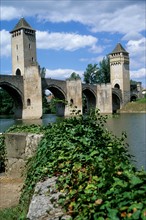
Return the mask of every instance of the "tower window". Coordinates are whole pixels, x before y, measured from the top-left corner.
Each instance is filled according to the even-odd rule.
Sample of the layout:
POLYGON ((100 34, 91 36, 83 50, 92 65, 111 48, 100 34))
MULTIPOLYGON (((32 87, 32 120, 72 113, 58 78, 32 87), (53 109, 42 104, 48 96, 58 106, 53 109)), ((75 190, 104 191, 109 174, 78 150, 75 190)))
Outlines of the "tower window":
POLYGON ((29 44, 29 49, 31 49, 31 44, 29 44))
POLYGON ((120 89, 120 88, 119 84, 115 84, 114 88, 120 89))
POLYGON ((73 99, 70 99, 70 105, 72 106, 74 102, 73 99))
POLYGON ((30 106, 31 104, 31 100, 29 99, 27 99, 27 106, 30 106))
POLYGON ((18 62, 19 58, 17 55, 17 60, 18 62))
POLYGON ((16 71, 16 75, 19 76, 21 75, 21 73, 20 69, 17 69, 16 71))
POLYGON ((16 49, 18 50, 18 45, 16 45, 16 49))

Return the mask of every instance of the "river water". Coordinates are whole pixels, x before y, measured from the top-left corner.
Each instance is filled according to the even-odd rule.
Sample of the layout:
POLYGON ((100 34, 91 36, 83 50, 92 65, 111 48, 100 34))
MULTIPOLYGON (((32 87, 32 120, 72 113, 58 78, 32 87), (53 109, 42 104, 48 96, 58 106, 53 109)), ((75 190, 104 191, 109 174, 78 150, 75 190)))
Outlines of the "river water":
MULTIPOLYGON (((106 127, 110 130, 116 135, 120 137, 123 131, 127 133, 127 137, 126 141, 129 145, 129 151, 134 157, 134 163, 139 170, 142 166, 146 171, 146 115, 145 113, 137 114, 139 113, 134 113, 130 114, 127 113, 123 114, 118 114, 113 117, 110 115, 106 125, 106 127)), ((45 115, 44 114, 43 119, 37 120, 16 120, 12 118, 1 117, 0 120, 0 133, 4 132, 7 129, 11 126, 15 124, 43 124, 45 125, 49 123, 55 122, 58 118, 56 115, 50 114, 49 115, 45 115)))

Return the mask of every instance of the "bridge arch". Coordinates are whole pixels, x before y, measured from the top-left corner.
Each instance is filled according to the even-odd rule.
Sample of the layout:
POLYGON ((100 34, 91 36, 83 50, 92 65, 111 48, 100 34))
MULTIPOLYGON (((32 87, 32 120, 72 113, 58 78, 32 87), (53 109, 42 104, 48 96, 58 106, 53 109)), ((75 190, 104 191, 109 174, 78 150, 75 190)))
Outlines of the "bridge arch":
POLYGON ((89 88, 84 88, 82 91, 82 95, 83 99, 82 97, 83 103, 83 113, 88 113, 90 110, 91 109, 93 108, 94 110, 96 107, 96 96, 93 90, 89 88))
POLYGON ((134 94, 131 94, 130 99, 131 103, 133 101, 136 101, 138 99, 138 95, 133 93, 134 94))
POLYGON ((113 91, 112 92, 112 112, 114 113, 118 112, 116 111, 119 110, 121 106, 122 100, 122 99, 118 93, 119 92, 113 91))
POLYGON ((56 114, 59 116, 64 116, 65 112, 65 104, 66 96, 63 90, 58 86, 54 84, 48 84, 50 85, 45 85, 47 86, 43 87, 43 91, 48 90, 52 93, 56 100, 56 114))
POLYGON ((23 102, 23 98, 21 92, 13 85, 7 82, 0 82, 0 87, 6 91, 12 98, 13 99, 15 104, 14 109, 14 114, 15 118, 19 118, 20 119, 22 118, 23 102))

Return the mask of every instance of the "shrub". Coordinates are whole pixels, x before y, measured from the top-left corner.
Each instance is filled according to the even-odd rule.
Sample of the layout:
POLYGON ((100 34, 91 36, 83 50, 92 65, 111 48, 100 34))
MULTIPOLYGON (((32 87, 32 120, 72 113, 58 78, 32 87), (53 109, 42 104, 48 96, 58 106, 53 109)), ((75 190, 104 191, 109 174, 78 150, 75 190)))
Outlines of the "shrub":
POLYGON ((26 177, 25 185, 21 199, 22 204, 30 201, 30 195, 32 195, 35 184, 38 180, 53 176, 58 176, 58 181, 57 185, 59 191, 64 192, 66 196, 60 198, 60 204, 65 208, 67 213, 71 215, 72 219, 83 220, 97 219, 100 220, 109 219, 113 220, 120 219, 146 219, 146 173, 143 171, 137 171, 130 162, 130 156, 125 141, 125 135, 124 133, 120 139, 116 137, 105 128, 106 118, 97 113, 92 112, 89 116, 80 116, 67 119, 59 123, 49 124, 44 130, 45 134, 39 146, 36 154, 28 164, 27 179, 26 177))

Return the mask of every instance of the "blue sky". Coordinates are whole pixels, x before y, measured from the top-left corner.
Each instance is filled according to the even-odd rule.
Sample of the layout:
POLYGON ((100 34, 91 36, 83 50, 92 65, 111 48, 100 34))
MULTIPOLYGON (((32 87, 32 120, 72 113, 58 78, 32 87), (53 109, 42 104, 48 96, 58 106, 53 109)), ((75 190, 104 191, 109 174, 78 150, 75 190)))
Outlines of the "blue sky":
POLYGON ((11 74, 11 37, 9 33, 14 27, 21 17, 24 17, 31 26, 36 30, 37 48, 37 59, 40 66, 46 68, 46 76, 49 77, 59 79, 65 79, 69 77, 72 72, 76 72, 82 77, 85 70, 89 63, 98 63, 115 48, 116 44, 120 42, 130 55, 130 78, 137 81, 141 81, 144 88, 146 88, 146 18, 146 4, 145 0, 44 0, 1 0, 0 11, 0 63, 0 74, 11 74))

